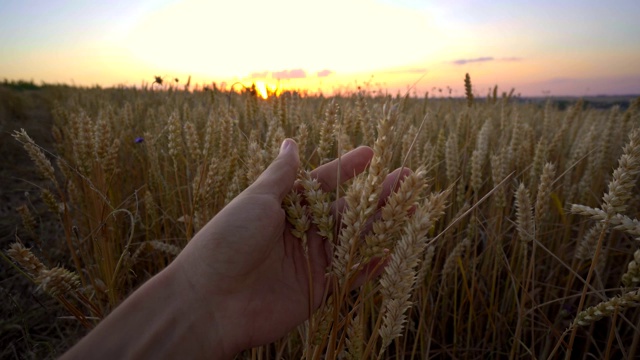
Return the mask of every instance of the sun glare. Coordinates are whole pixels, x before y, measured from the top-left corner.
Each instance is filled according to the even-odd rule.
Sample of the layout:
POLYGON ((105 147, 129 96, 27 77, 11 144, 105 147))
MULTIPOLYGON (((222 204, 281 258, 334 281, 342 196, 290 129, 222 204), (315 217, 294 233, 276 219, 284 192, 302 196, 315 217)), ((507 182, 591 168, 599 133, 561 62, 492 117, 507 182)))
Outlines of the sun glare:
POLYGON ((259 96, 266 100, 267 98, 268 100, 268 93, 267 88, 264 82, 260 81, 256 81, 255 84, 255 86, 259 96))

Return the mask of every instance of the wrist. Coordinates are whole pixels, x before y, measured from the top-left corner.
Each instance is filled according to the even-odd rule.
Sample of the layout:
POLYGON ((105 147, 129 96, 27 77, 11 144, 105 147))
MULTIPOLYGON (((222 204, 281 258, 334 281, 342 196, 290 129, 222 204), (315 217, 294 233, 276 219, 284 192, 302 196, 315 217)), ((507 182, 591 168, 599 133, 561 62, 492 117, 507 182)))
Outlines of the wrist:
POLYGON ((224 313, 226 300, 211 294, 205 294, 198 286, 184 269, 181 264, 180 259, 177 259, 158 275, 160 281, 153 285, 162 288, 158 291, 169 291, 175 296, 176 300, 171 302, 173 306, 173 312, 186 327, 185 336, 192 349, 201 349, 187 357, 182 354, 175 354, 185 358, 199 358, 230 359, 243 349, 236 345, 235 339, 231 337, 232 332, 229 325, 224 322, 227 317, 224 313))
POLYGON ((104 319, 84 338, 62 357, 65 358, 125 359, 142 358, 185 358, 196 359, 203 358, 226 359, 234 358, 236 349, 231 348, 229 339, 226 339, 224 330, 220 325, 212 308, 194 298, 194 292, 176 267, 170 266, 144 284, 132 294, 110 314, 104 319))

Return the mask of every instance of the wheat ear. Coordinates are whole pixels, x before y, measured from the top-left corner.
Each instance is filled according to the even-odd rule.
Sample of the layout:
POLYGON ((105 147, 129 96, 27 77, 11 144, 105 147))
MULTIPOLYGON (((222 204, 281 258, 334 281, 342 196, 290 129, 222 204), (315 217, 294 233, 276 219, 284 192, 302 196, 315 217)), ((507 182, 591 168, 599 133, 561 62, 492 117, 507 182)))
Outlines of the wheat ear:
POLYGON ((46 156, 44 152, 29 136, 23 128, 19 131, 15 131, 12 136, 23 145, 29 156, 35 164, 37 169, 42 177, 51 181, 57 188, 58 184, 55 175, 54 169, 50 161, 46 156))
POLYGON ((291 232, 296 238, 300 239, 306 255, 308 253, 307 238, 307 232, 310 226, 311 222, 307 214, 307 206, 302 204, 302 199, 301 194, 294 190, 285 196, 284 203, 284 207, 287 217, 288 222, 294 227, 291 232))
POLYGON ((40 272, 47 269, 47 267, 27 248, 19 242, 16 242, 11 244, 9 249, 5 251, 9 256, 25 270, 30 276, 37 277, 40 273, 40 272))
POLYGON ((578 313, 572 325, 575 326, 586 326, 605 317, 611 316, 615 313, 631 307, 636 307, 640 306, 640 290, 636 290, 615 297, 588 308, 578 313))
POLYGON ((372 225, 372 232, 365 236, 365 241, 366 245, 363 251, 364 261, 366 262, 373 257, 382 257, 384 254, 384 249, 391 247, 396 234, 400 231, 407 220, 411 209, 417 205, 417 200, 426 186, 425 176, 426 172, 422 167, 415 172, 407 176, 403 181, 398 190, 389 196, 386 203, 381 210, 381 219, 375 221, 372 225))
POLYGON ((520 183, 515 195, 515 204, 517 211, 517 230, 521 240, 526 243, 530 243, 535 237, 535 228, 529 192, 525 187, 524 183, 520 183))
POLYGON ((394 248, 384 272, 379 281, 381 286, 381 293, 383 297, 382 311, 383 315, 382 327, 378 330, 382 340, 379 356, 380 358, 393 339, 401 335, 406 319, 406 311, 413 304, 410 300, 412 291, 416 282, 418 266, 423 256, 423 252, 427 243, 426 234, 437 220, 444 212, 448 192, 443 192, 431 196, 420 206, 416 210, 413 216, 406 225, 400 240, 394 248))
POLYGON ((319 235, 328 240, 330 244, 334 243, 335 220, 331 210, 331 195, 325 192, 321 189, 321 185, 316 179, 312 178, 308 171, 303 171, 300 182, 304 190, 304 196, 308 204, 308 207, 311 212, 311 219, 313 223, 317 227, 319 235))
POLYGON ((613 173, 613 177, 608 186, 608 191, 603 197, 602 209, 610 216, 620 213, 624 213, 626 209, 626 204, 633 193, 632 189, 636 184, 637 177, 640 172, 640 129, 635 129, 629 136, 629 141, 623 150, 623 154, 619 159, 618 166, 613 173))
POLYGON ((534 224, 536 228, 540 228, 549 211, 549 199, 551 192, 551 187, 555 177, 556 169, 553 163, 546 163, 543 168, 542 173, 537 191, 536 198, 534 216, 534 224))
POLYGON ((630 288, 636 286, 640 283, 640 248, 634 252, 634 256, 633 260, 628 263, 627 272, 623 275, 621 280, 623 284, 626 288, 630 288))
POLYGON ((35 280, 41 289, 46 292, 55 297, 79 290, 80 286, 80 281, 78 275, 68 270, 61 267, 53 267, 55 268, 41 270, 35 280))

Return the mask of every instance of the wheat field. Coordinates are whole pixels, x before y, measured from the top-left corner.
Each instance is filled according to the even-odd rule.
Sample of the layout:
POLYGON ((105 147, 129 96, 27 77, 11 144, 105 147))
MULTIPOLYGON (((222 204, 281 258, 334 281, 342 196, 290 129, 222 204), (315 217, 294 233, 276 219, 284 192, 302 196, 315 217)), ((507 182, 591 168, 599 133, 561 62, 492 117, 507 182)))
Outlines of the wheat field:
MULTIPOLYGON (((640 98, 622 108, 594 109, 579 101, 562 110, 552 102, 529 102, 495 88, 486 95, 477 94, 468 76, 465 80, 466 97, 390 95, 366 88, 331 98, 291 91, 262 98, 251 91, 227 92, 215 88, 204 91, 186 91, 172 86, 138 88, 52 88, 47 95, 53 116, 53 148, 42 148, 25 130, 11 129, 14 140, 21 144, 33 163, 31 196, 47 206, 37 207, 29 200, 15 207, 22 220, 4 251, 3 266, 29 280, 33 293, 48 293, 67 316, 62 323, 75 325, 76 338, 113 310, 130 292, 166 266, 208 220, 252 182, 276 156, 281 142, 289 136, 299 144, 302 169, 299 178, 302 190, 289 194, 283 204, 288 220, 301 235, 313 224, 332 246, 333 262, 326 272, 339 282, 310 320, 278 342, 241 353, 239 359, 290 359, 561 358, 632 358, 640 356, 640 111, 640 98), (367 170, 334 193, 324 193, 307 172, 361 145, 371 146, 375 155, 367 170), (413 169, 378 210, 382 182, 396 167, 413 169), (356 274, 374 259, 384 259, 387 264, 380 277, 352 290, 356 274), (344 196, 346 207, 336 220, 327 203, 344 196), (56 225, 42 226, 43 219, 53 220, 56 225)), ((56 357, 65 348, 52 345, 47 356, 56 357)))

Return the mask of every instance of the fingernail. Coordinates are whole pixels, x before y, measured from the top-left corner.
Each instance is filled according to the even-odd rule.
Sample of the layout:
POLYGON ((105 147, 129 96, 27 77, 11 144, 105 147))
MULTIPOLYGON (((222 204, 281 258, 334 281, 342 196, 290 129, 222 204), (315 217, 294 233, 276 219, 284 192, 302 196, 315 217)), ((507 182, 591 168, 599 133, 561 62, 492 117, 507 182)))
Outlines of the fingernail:
POLYGON ((291 139, 286 139, 282 142, 279 153, 281 154, 290 149, 292 145, 292 143, 291 139))

